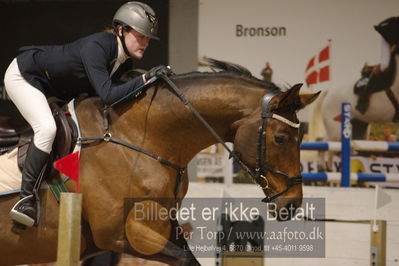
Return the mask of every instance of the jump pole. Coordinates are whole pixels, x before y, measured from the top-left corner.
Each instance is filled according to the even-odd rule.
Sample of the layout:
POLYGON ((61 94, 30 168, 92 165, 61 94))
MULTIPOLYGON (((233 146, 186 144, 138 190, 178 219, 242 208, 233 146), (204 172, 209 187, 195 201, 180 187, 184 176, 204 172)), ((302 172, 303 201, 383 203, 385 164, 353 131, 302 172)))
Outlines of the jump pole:
POLYGON ((60 204, 59 222, 58 235, 57 258, 56 266, 78 266, 80 259, 81 230, 82 197, 82 194, 76 193, 61 193, 60 204))
POLYGON ((341 144, 342 142, 341 163, 342 167, 341 169, 342 173, 341 184, 342 187, 350 187, 351 182, 350 178, 351 174, 350 164, 351 148, 352 125, 351 122, 351 104, 346 102, 342 102, 341 119, 341 144))

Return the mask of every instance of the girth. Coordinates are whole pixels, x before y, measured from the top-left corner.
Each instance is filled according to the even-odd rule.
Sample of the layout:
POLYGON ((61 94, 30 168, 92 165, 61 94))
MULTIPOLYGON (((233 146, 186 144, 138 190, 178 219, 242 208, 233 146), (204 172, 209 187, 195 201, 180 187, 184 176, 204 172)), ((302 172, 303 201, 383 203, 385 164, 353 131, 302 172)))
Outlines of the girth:
POLYGON ((175 201, 176 201, 183 181, 183 177, 187 167, 182 167, 176 164, 170 162, 164 158, 155 154, 144 149, 129 143, 123 140, 113 137, 109 127, 109 114, 108 110, 114 106, 120 103, 129 99, 136 99, 147 89, 149 84, 153 83, 158 78, 154 77, 149 80, 149 81, 117 101, 109 105, 104 106, 103 111, 103 126, 104 132, 103 136, 85 137, 80 137, 78 140, 78 144, 82 145, 86 145, 98 141, 103 141, 107 143, 112 143, 123 146, 136 151, 144 154, 156 160, 162 164, 173 169, 177 170, 175 192, 174 190, 175 201))
MULTIPOLYGON (((164 158, 146 150, 137 146, 131 144, 118 138, 113 137, 109 127, 109 114, 108 112, 109 106, 105 106, 103 110, 103 120, 104 132, 105 132, 103 136, 85 137, 79 137, 78 142, 82 145, 86 145, 96 141, 103 141, 107 143, 112 143, 123 146, 136 151, 144 154, 156 160, 162 164, 166 166, 174 169, 177 171, 175 191, 174 192, 175 199, 177 199, 183 180, 183 176, 187 167, 181 167, 176 164, 170 162, 164 158)), ((144 90, 144 86, 139 87, 144 90)), ((138 95, 136 90, 134 95, 138 95)), ((127 99, 128 97, 123 98, 127 99)))

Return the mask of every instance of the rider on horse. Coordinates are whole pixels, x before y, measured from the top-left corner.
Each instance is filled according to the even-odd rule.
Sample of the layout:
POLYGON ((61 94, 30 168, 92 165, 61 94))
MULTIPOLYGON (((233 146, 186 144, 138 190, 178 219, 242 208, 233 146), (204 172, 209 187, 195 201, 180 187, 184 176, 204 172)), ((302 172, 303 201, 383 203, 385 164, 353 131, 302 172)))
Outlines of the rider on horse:
POLYGON ((383 21, 376 26, 374 26, 375 30, 381 34, 382 38, 382 45, 381 64, 376 66, 370 66, 365 65, 362 70, 362 77, 355 85, 354 92, 359 95, 358 103, 356 109, 363 114, 367 111, 369 103, 369 98, 372 93, 384 90, 390 87, 393 78, 387 70, 394 61, 390 58, 399 52, 399 17, 392 17, 383 21))
POLYGON ((56 134, 56 125, 47 101, 48 97, 55 97, 67 101, 72 99, 83 93, 98 95, 105 104, 111 104, 146 83, 153 77, 161 74, 166 75, 172 74, 170 69, 164 66, 159 66, 154 68, 142 75, 122 84, 113 84, 111 78, 120 65, 130 58, 141 59, 151 39, 160 40, 157 36, 158 20, 154 11, 146 4, 139 2, 127 2, 118 9, 113 18, 113 32, 106 32, 96 33, 64 45, 50 46, 32 46, 20 48, 18 56, 12 61, 6 72, 4 82, 7 93, 22 115, 34 130, 34 136, 30 144, 22 174, 21 199, 18 206, 14 206, 15 212, 10 213, 13 219, 28 226, 32 226, 35 222, 37 208, 33 194, 33 189, 38 177, 48 164, 52 147, 56 134))

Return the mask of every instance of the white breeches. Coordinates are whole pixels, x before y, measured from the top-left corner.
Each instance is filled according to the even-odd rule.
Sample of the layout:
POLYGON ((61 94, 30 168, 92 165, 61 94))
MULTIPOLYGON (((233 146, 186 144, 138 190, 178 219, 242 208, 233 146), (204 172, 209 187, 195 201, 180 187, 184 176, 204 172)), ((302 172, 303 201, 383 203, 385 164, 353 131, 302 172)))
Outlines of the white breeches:
POLYGON ((382 37, 381 36, 382 41, 381 42, 381 71, 383 71, 388 67, 390 59, 391 49, 391 48, 388 42, 382 37))
POLYGON ((37 148, 47 153, 51 152, 52 147, 56 134, 56 125, 46 98, 44 94, 38 89, 29 84, 23 77, 20 72, 16 59, 14 59, 6 71, 4 81, 6 92, 19 111, 32 128, 34 132, 34 143, 37 148))

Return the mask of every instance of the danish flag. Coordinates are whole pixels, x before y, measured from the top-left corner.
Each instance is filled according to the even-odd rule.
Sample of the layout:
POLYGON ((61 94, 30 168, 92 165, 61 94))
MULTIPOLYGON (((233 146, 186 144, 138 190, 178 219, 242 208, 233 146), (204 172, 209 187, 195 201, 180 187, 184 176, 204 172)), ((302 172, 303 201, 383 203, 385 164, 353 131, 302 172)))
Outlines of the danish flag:
POLYGON ((314 84, 316 84, 322 82, 329 81, 330 79, 330 42, 326 47, 321 50, 318 55, 313 56, 309 61, 306 67, 305 72, 305 80, 308 86, 314 84))

